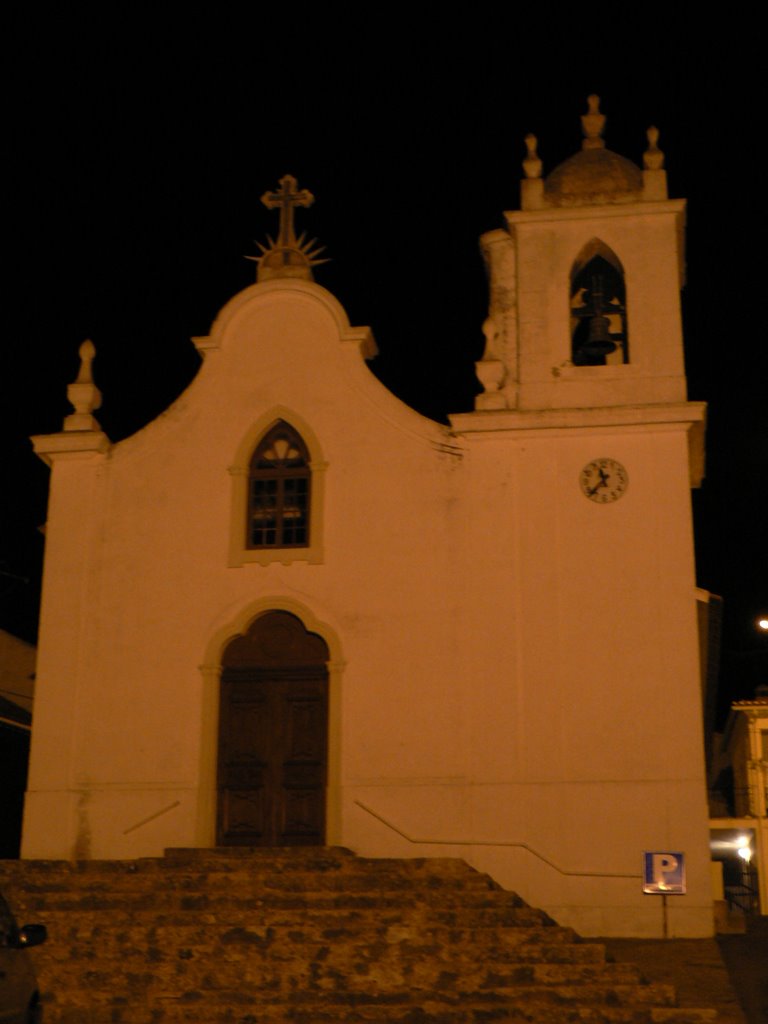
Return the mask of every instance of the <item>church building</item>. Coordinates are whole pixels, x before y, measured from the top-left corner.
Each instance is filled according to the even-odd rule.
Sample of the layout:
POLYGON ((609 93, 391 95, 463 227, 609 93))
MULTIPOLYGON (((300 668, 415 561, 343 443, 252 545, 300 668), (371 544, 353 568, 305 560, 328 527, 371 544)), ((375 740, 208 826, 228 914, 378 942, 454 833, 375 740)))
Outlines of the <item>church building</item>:
POLYGON ((370 329, 351 325, 338 301, 312 279, 317 252, 295 235, 294 215, 313 198, 288 174, 263 200, 280 211, 280 233, 258 259, 258 281, 225 304, 207 336, 193 339, 204 360, 196 379, 162 416, 117 445, 100 430, 90 342, 81 347, 81 371, 67 393, 74 408, 59 433, 33 438, 36 453, 52 467, 32 746, 22 849, 24 858, 128 858, 157 855, 169 847, 341 845, 369 857, 460 857, 584 935, 705 936, 712 926, 690 491, 702 478, 704 405, 686 401, 680 302, 685 201, 669 199, 657 131, 649 128, 643 169, 606 148, 597 97, 590 97, 582 150, 544 177, 534 137, 528 136, 521 207, 480 240, 491 284, 476 408, 439 425, 402 404, 367 368, 377 349, 370 329), (643 893, 645 853, 685 865, 685 882, 643 893))

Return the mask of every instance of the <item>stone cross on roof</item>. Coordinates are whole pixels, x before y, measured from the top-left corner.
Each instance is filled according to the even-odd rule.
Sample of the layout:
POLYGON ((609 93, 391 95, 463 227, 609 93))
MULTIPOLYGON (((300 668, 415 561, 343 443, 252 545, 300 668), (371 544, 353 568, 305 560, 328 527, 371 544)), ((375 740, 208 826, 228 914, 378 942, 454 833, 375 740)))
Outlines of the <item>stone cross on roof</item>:
POLYGON ((264 281, 275 278, 295 278, 312 280, 312 267, 327 261, 315 258, 325 249, 318 246, 315 240, 307 242, 305 232, 297 239, 294 227, 294 213, 296 206, 309 207, 314 201, 314 196, 307 189, 297 190, 297 179, 290 175, 284 175, 279 182, 279 190, 265 192, 261 199, 267 209, 280 209, 279 232, 277 242, 268 236, 268 247, 256 242, 263 255, 247 259, 255 259, 258 264, 257 281, 264 281))
POLYGON ((296 245, 296 239, 294 225, 294 207, 310 207, 314 201, 314 196, 307 189, 297 190, 297 179, 288 174, 279 179, 280 190, 273 192, 265 192, 261 200, 264 205, 270 209, 280 208, 280 219, 278 241, 278 247, 291 247, 296 245))

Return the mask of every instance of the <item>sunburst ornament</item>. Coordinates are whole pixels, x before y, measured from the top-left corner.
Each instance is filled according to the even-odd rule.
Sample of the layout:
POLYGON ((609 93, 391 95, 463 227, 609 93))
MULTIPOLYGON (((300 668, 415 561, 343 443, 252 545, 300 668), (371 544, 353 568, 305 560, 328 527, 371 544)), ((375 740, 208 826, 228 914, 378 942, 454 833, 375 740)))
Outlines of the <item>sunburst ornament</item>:
POLYGON ((275 278, 295 278, 313 280, 312 267, 328 262, 328 259, 316 259, 325 250, 325 246, 318 246, 316 239, 308 240, 304 231, 297 239, 294 227, 294 212, 296 207, 310 207, 314 201, 312 193, 305 189, 297 190, 297 179, 290 175, 284 175, 279 182, 279 189, 274 192, 266 192, 261 198, 267 209, 280 209, 279 233, 277 241, 267 235, 268 246, 255 242, 263 255, 245 257, 258 263, 257 281, 261 282, 275 278))

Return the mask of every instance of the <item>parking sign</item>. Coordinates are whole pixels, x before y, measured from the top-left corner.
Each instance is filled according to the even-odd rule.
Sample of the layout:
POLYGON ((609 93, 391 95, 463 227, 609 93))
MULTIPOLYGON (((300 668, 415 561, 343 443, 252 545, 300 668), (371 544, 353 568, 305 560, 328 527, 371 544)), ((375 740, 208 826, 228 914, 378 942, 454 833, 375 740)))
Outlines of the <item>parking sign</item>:
POLYGON ((684 853, 680 852, 644 852, 643 892, 653 894, 684 894, 686 890, 684 853))

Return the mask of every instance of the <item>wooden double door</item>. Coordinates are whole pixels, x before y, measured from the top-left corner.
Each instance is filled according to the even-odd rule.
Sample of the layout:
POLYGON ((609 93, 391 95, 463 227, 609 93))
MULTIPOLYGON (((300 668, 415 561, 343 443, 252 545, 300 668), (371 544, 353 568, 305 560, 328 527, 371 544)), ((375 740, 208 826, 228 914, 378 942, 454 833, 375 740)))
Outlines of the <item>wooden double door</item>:
POLYGON ((325 840, 325 812, 327 773, 328 693, 328 649, 321 637, 308 632, 298 618, 286 612, 272 612, 256 620, 248 633, 233 640, 225 650, 222 670, 219 737, 217 845, 279 846, 322 845, 325 840))

